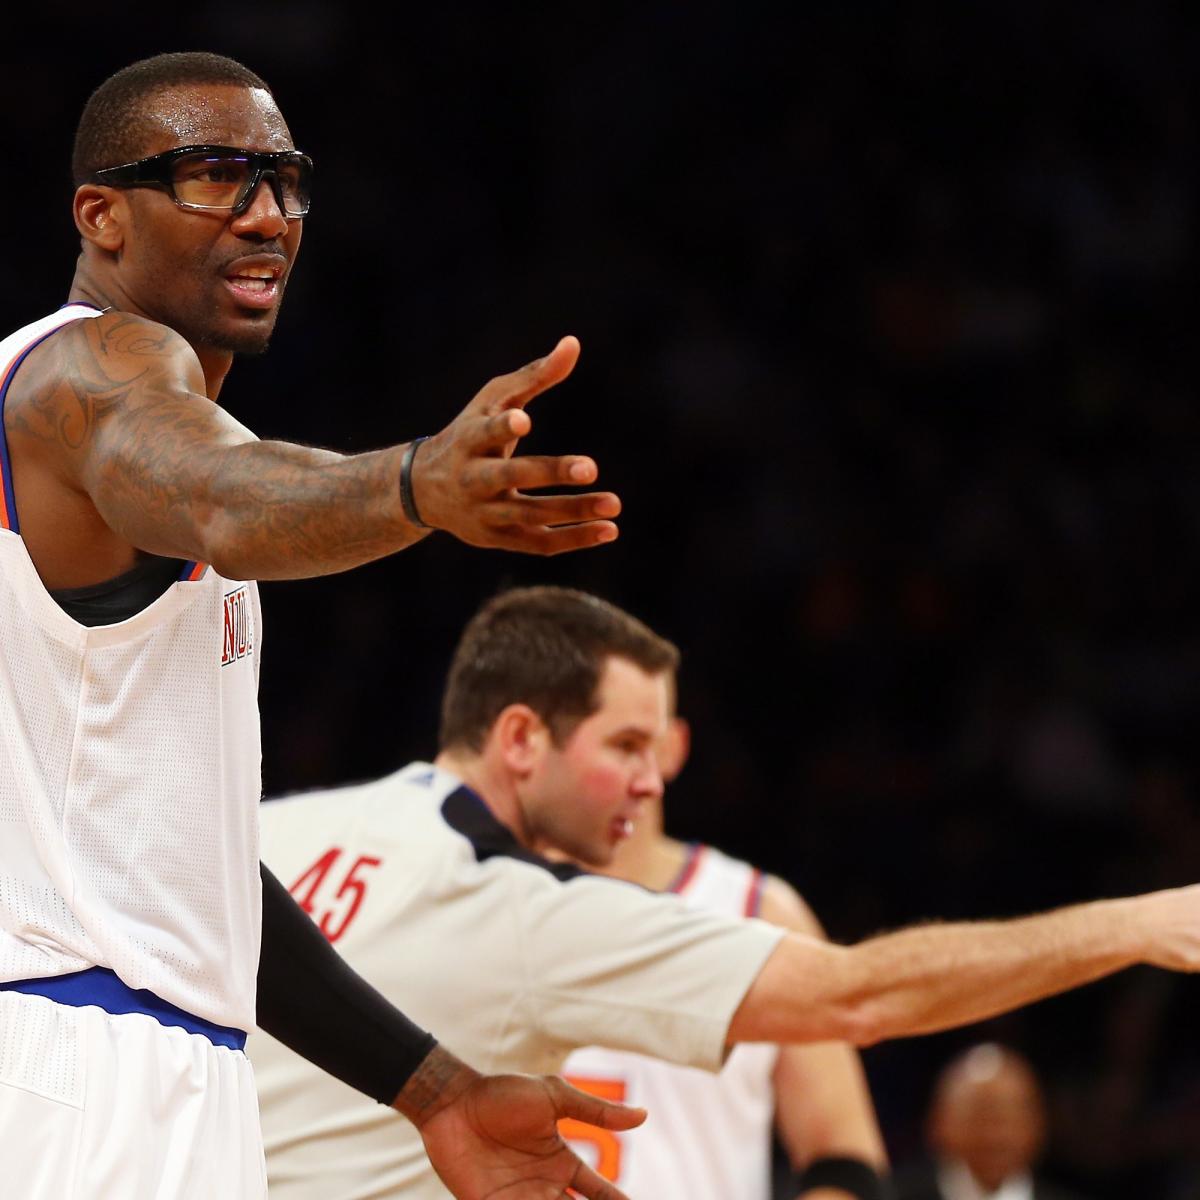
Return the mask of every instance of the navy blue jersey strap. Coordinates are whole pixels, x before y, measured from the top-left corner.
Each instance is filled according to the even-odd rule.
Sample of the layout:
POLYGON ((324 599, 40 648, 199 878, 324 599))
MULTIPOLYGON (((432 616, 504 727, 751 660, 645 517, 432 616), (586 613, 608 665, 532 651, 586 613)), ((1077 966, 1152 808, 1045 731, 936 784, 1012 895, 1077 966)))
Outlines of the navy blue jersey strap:
POLYGON ((552 861, 522 846, 510 829, 498 820, 481 796, 463 784, 445 798, 441 808, 441 814, 446 824, 470 841, 478 863, 497 857, 508 857, 540 867, 564 883, 589 874, 585 870, 571 863, 552 861))
POLYGON ((75 1007, 96 1006, 113 1015, 139 1013, 150 1016, 163 1025, 176 1027, 205 1037, 215 1044, 239 1050, 244 1048, 247 1036, 244 1031, 216 1024, 182 1010, 145 989, 134 989, 125 984, 112 970, 100 967, 92 967, 79 972, 51 977, 0 982, 0 990, 41 996, 61 1004, 75 1007))

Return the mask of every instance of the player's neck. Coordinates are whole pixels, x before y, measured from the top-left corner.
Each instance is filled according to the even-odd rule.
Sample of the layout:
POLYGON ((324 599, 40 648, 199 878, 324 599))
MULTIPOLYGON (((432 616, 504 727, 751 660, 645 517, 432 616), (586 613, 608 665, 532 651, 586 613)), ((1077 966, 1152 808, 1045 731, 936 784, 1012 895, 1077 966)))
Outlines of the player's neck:
MULTIPOLYGON (((157 320, 143 311, 119 285, 102 271, 95 270, 86 255, 81 255, 69 293, 69 303, 88 303, 97 308, 125 313, 151 320, 157 320)), ((205 394, 210 401, 217 402, 225 378, 233 363, 233 352, 223 349, 190 343, 199 360, 205 381, 205 394)))

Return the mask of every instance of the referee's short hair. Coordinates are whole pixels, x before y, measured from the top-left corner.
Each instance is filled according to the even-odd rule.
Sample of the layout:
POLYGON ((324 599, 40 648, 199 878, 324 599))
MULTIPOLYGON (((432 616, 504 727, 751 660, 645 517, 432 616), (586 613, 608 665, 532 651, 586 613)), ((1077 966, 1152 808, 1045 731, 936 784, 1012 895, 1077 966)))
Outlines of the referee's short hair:
POLYGON ((598 708, 597 688, 608 657, 625 658, 650 674, 674 673, 679 663, 678 648, 622 609, 593 595, 569 589, 545 586, 508 590, 489 601, 469 622, 455 650, 443 698, 439 742, 442 749, 468 748, 479 753, 497 716, 510 704, 528 704, 546 724, 560 746, 579 723, 598 708))

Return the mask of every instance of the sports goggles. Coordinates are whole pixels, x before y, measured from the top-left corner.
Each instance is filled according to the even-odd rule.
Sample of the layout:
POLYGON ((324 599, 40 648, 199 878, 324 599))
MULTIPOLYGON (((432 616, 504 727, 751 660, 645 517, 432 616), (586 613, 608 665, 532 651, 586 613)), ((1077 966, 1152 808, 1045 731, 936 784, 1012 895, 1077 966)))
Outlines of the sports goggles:
POLYGON ((247 210, 261 182, 266 178, 281 210, 288 219, 302 218, 309 212, 313 164, 311 158, 297 151, 262 152, 217 145, 192 145, 173 149, 125 164, 95 171, 91 182, 117 187, 155 187, 166 191, 180 208, 204 211, 227 211, 236 216, 247 210))

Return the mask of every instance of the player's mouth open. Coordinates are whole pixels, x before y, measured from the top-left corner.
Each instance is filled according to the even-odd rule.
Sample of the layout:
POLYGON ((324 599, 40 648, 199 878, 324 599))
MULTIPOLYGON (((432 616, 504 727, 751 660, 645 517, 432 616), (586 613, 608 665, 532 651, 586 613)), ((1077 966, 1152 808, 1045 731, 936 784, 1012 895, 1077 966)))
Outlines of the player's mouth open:
POLYGON ((238 266, 224 277, 226 285, 230 290, 239 304, 251 307, 268 307, 274 304, 279 294, 282 268, 274 266, 238 266))
POLYGON ((634 833, 634 821, 630 818, 615 818, 612 823, 613 836, 620 841, 629 838, 634 833))

